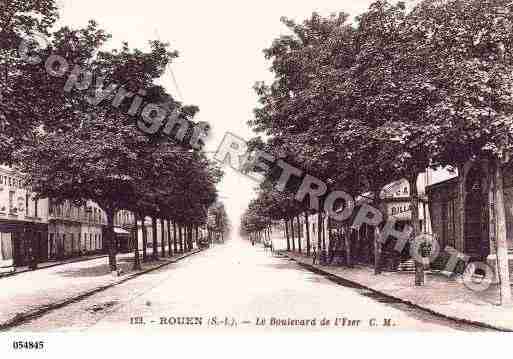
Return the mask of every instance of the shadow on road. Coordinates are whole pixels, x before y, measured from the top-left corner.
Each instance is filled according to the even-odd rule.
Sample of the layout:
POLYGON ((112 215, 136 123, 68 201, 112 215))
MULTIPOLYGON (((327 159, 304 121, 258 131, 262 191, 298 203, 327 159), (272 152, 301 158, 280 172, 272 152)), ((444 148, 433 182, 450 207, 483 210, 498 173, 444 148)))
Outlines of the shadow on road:
MULTIPOLYGON (((92 267, 74 268, 62 270, 57 272, 58 275, 65 277, 98 277, 107 275, 111 273, 108 263, 103 264, 99 264, 92 267)), ((119 263, 118 266, 120 268, 125 272, 129 270, 131 267, 129 263, 119 263)))
POLYGON ((278 263, 271 263, 260 265, 263 267, 265 267, 279 270, 288 269, 297 271, 299 269, 298 268, 297 264, 289 262, 284 262, 286 263, 280 262, 278 263))

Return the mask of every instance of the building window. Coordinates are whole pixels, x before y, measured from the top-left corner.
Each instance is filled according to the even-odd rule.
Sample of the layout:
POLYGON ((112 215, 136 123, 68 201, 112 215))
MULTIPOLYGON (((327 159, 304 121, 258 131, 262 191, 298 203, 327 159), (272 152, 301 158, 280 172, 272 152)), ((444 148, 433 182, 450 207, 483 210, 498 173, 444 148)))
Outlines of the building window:
POLYGON ((49 249, 48 247, 49 254, 48 252, 49 258, 53 258, 55 249, 54 240, 54 235, 55 234, 51 233, 49 235, 49 249))
POLYGON ((442 202, 441 214, 442 224, 442 230, 441 237, 442 247, 446 247, 444 246, 447 245, 448 231, 448 203, 446 202, 442 202))
POLYGON ((447 245, 448 245, 454 248, 455 246, 455 235, 456 231, 455 224, 455 204, 454 200, 450 200, 448 204, 448 230, 447 232, 448 236, 447 241, 447 245))
POLYGON ((14 199, 15 193, 14 191, 10 191, 9 194, 9 211, 12 212, 14 207, 14 199))
POLYGON ((25 202, 26 216, 28 217, 30 216, 30 212, 29 199, 29 195, 27 192, 25 198, 25 202))

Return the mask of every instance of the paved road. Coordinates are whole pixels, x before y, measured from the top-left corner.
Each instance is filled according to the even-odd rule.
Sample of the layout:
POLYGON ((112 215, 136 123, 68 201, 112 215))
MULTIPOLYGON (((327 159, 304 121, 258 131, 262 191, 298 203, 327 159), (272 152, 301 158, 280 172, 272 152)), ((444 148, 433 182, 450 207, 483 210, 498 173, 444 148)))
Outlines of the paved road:
POLYGON ((238 330, 300 330, 352 331, 357 330, 419 330, 423 331, 454 330, 474 331, 479 329, 432 316, 398 303, 390 303, 365 291, 336 284, 321 275, 310 272, 288 259, 273 256, 259 247, 253 247, 246 241, 236 239, 156 271, 149 273, 42 316, 12 329, 18 331, 90 331, 151 330, 166 331, 231 330, 236 323, 238 330), (131 324, 131 318, 141 316, 145 324, 131 324), (321 326, 323 317, 330 320, 328 326, 321 326), (258 317, 260 323, 265 319, 265 325, 255 325, 258 317), (217 324, 213 324, 211 317, 215 317, 217 324), (292 322, 288 320, 304 320, 304 322, 292 322), (281 325, 277 325, 278 318, 281 325))

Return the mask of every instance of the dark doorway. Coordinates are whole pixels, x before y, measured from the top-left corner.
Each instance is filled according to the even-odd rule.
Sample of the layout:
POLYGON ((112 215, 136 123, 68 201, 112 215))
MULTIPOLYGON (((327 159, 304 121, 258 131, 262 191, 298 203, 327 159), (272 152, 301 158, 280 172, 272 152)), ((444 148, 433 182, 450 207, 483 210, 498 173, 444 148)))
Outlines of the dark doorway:
POLYGON ((488 194, 487 181, 487 175, 477 163, 470 170, 467 176, 466 183, 465 221, 465 253, 471 256, 471 260, 483 260, 489 255, 489 217, 487 203, 488 194))

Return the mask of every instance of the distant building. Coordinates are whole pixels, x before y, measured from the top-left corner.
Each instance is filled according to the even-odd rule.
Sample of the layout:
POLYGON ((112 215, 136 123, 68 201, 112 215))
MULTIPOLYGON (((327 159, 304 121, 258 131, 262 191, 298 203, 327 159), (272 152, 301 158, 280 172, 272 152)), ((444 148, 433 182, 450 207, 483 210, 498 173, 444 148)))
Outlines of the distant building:
MULTIPOLYGON (((114 218, 114 229, 117 247, 117 251, 121 253, 126 253, 132 251, 135 247, 135 242, 134 244, 136 227, 134 214, 132 212, 125 210, 118 211, 118 212, 114 218)), ((138 247, 142 249, 142 244, 138 247)), ((140 243, 142 240, 139 236, 140 243)))

